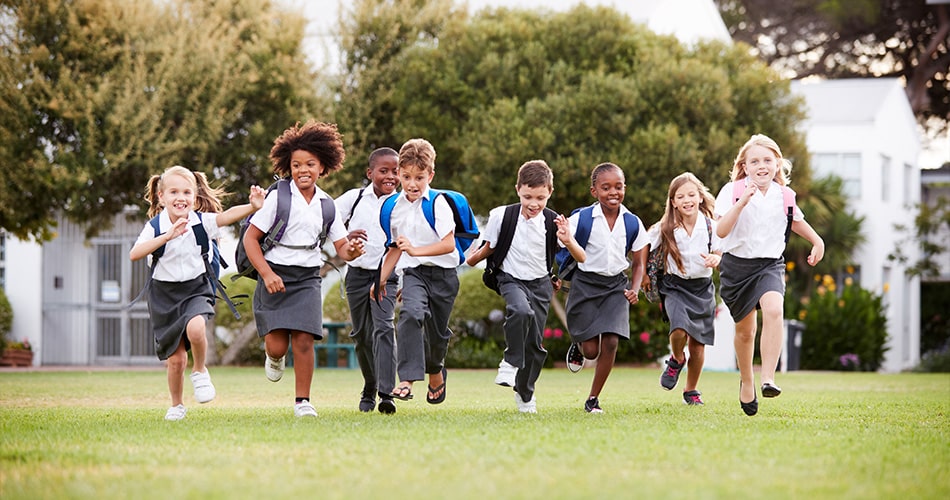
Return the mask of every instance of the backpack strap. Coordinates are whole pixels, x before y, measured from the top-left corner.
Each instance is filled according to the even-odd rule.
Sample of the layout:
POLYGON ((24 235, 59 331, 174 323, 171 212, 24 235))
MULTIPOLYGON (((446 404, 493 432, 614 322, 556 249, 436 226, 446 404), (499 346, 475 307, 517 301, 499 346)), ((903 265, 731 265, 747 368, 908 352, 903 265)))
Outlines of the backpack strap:
MULTIPOLYGON (((436 231, 436 227, 434 209, 435 200, 439 195, 444 194, 440 191, 430 187, 429 192, 430 196, 427 198, 423 198, 421 207, 425 218, 433 230, 436 231)), ((447 195, 445 200, 449 201, 449 197, 447 195)))
POLYGON ((705 219, 707 231, 708 240, 707 245, 707 254, 711 254, 712 230, 711 223, 711 219, 708 217, 704 217, 705 219))
POLYGON ((575 210, 580 213, 579 214, 577 226, 575 230, 575 239, 582 248, 585 248, 589 240, 593 222, 593 209, 594 205, 575 210))
POLYGON ((349 213, 347 217, 344 221, 344 226, 349 230, 349 224, 355 212, 355 209, 360 202, 363 196, 366 186, 360 188, 356 197, 356 198, 350 208, 349 213))
POLYGON ((393 193, 383 200, 380 209, 380 225, 384 232, 386 237, 385 247, 388 248, 393 247, 391 232, 391 220, 392 212, 395 206, 399 193, 393 193))
POLYGON ((542 213, 545 219, 544 221, 546 240, 546 267, 550 275, 554 277, 554 258, 558 249, 557 240, 557 227, 555 221, 557 213, 550 209, 545 208, 542 213))
POLYGON ((299 250, 312 250, 320 248, 324 245, 330 229, 335 218, 335 204, 331 198, 320 198, 323 222, 320 232, 314 243, 306 245, 294 245, 284 244, 278 241, 273 241, 272 246, 279 246, 290 249, 299 250))
MULTIPOLYGON (((789 187, 779 185, 782 190, 784 212, 787 218, 787 222, 784 239, 786 244, 788 243, 790 236, 794 213, 794 208, 796 204, 795 199, 795 194, 789 187)), ((733 181, 733 198, 735 204, 740 199, 745 187, 745 182, 733 181)))
POLYGON ((633 214, 629 212, 624 212, 623 216, 626 234, 626 245, 624 250, 624 254, 630 251, 632 246, 638 235, 639 231, 639 225, 637 217, 633 214))
POLYGON ((498 237, 494 251, 488 258, 487 265, 496 269, 500 267, 506 257, 511 245, 516 228, 521 204, 516 202, 516 204, 508 205, 505 209, 498 237))

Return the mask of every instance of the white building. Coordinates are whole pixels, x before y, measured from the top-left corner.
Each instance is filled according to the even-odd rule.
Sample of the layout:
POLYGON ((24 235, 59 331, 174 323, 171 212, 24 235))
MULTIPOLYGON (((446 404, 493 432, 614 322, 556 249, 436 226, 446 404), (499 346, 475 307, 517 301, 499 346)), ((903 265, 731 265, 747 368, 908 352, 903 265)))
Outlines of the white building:
MULTIPOLYGON (((808 116, 803 124, 815 176, 833 173, 842 178, 850 209, 866 219, 863 228, 867 242, 854 254, 861 286, 884 295, 889 339, 882 370, 892 372, 914 367, 919 361, 920 319, 920 281, 905 274, 905 266, 886 259, 905 235, 895 234, 895 224, 913 228, 916 204, 920 202, 920 169, 918 163, 920 148, 917 125, 902 85, 896 78, 852 79, 810 82, 792 81, 792 92, 805 98, 808 116)), ((918 248, 903 248, 912 262, 918 260, 918 248)))

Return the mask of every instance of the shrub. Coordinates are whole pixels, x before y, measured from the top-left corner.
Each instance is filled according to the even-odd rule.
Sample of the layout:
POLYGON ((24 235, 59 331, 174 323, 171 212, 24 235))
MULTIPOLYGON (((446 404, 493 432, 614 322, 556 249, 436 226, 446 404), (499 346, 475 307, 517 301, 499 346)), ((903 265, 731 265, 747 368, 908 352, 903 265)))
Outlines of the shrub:
POLYGON ((922 356, 919 364, 913 371, 920 372, 950 373, 950 343, 942 348, 928 351, 922 356))
POLYGON ((887 331, 881 296, 857 286, 848 278, 839 292, 831 276, 825 276, 820 286, 816 287, 798 317, 806 324, 802 337, 801 369, 872 371, 879 370, 886 351, 887 331))
POLYGON ((12 328, 13 316, 13 310, 2 287, 0 287, 0 352, 2 352, 6 345, 6 338, 12 328))
POLYGON ((230 330, 236 330, 241 328, 245 325, 254 322, 252 302, 256 281, 251 279, 241 278, 232 283, 230 274, 222 277, 220 281, 227 287, 225 291, 232 299, 241 317, 239 320, 235 318, 225 301, 218 299, 215 305, 215 324, 230 330))

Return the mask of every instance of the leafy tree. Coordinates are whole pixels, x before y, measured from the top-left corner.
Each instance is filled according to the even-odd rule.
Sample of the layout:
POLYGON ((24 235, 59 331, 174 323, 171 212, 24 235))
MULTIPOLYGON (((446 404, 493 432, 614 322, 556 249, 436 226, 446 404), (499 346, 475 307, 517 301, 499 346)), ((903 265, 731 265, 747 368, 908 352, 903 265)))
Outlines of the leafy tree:
POLYGON ((60 211, 73 221, 86 224, 88 236, 93 235, 126 206, 139 204, 147 177, 177 163, 200 171, 240 192, 270 176, 267 156, 274 137, 287 126, 321 112, 313 85, 314 78, 300 50, 304 20, 263 0, 233 0, 214 2, 191 0, 129 2, 120 0, 0 0, 0 149, 0 226, 20 238, 31 236, 41 240, 52 237, 56 216, 60 211))
POLYGON ((950 65, 950 7, 945 4, 928 4, 923 0, 799 0, 779 2, 768 0, 715 0, 734 39, 752 45, 760 56, 773 67, 797 78, 816 75, 832 78, 867 77, 903 77, 906 81, 906 90, 913 110, 923 123, 933 118, 945 131, 950 110, 950 82, 947 78, 947 69, 950 65))

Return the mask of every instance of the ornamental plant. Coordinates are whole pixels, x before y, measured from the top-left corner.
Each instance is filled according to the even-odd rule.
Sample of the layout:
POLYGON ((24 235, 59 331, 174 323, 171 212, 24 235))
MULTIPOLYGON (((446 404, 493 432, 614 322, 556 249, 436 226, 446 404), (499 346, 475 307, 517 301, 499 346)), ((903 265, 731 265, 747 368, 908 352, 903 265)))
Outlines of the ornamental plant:
POLYGON ((797 316, 805 323, 805 330, 802 336, 801 368, 820 370, 875 371, 880 368, 886 351, 887 333, 882 296, 860 287, 848 277, 840 289, 831 276, 826 275, 821 278, 821 284, 815 288, 797 316))
POLYGON ((7 343, 6 337, 12 328, 13 314, 12 308, 2 287, 0 287, 0 352, 2 352, 7 343))

